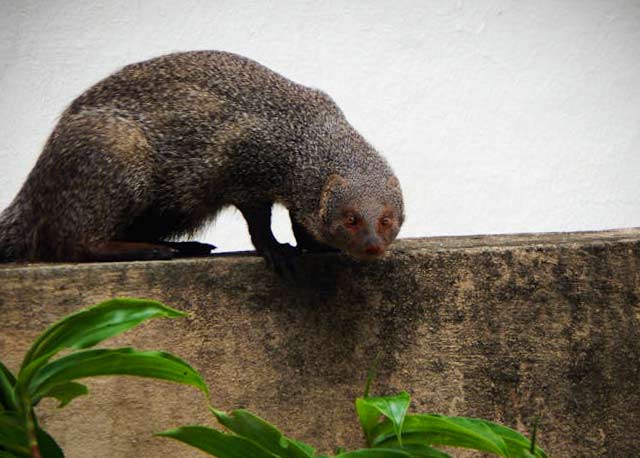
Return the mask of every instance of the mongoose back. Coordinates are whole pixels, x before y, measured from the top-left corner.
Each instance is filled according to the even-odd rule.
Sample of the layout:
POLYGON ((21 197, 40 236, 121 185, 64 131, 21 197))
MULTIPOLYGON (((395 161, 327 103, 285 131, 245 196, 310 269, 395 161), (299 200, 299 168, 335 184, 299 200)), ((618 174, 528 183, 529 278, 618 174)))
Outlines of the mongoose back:
POLYGON ((246 219, 253 244, 270 266, 281 272, 299 251, 338 249, 360 259, 378 258, 395 238, 404 219, 402 194, 398 180, 385 160, 352 127, 332 99, 323 92, 297 84, 251 60, 235 54, 216 51, 198 51, 172 54, 127 66, 88 89, 65 110, 20 191, 0 217, 0 261, 102 261, 170 258, 175 256, 209 253, 211 245, 169 242, 179 237, 192 234, 227 205, 236 206, 246 219), (271 231, 271 206, 277 202, 288 208, 298 247, 278 243, 271 231))

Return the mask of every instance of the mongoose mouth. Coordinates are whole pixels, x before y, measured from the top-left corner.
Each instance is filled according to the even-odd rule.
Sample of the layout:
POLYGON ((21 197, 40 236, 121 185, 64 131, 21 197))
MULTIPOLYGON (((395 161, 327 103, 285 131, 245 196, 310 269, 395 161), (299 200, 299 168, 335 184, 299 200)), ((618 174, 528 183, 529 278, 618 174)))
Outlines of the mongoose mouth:
POLYGON ((361 249, 356 249, 348 250, 347 253, 352 257, 359 260, 368 261, 374 261, 384 257, 386 253, 386 247, 382 245, 376 245, 372 246, 368 246, 361 249))

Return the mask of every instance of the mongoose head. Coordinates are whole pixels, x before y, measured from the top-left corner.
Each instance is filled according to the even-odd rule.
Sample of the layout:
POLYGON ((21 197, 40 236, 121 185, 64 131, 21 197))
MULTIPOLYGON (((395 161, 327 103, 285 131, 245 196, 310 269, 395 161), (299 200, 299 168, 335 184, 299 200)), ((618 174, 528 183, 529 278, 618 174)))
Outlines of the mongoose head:
POLYGON ((382 257, 390 243, 396 238, 404 219, 402 192, 397 178, 393 175, 380 178, 380 182, 370 176, 351 176, 347 178, 334 174, 328 177, 321 194, 318 217, 321 222, 319 237, 321 242, 339 249, 357 259, 370 260, 382 257))

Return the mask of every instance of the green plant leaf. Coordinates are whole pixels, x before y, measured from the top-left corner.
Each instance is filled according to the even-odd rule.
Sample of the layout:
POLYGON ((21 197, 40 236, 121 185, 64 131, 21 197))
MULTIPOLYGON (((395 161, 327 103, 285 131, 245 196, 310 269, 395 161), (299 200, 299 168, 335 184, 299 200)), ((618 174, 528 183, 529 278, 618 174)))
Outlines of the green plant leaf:
POLYGON ((60 408, 65 407, 69 402, 77 397, 88 394, 88 389, 85 385, 75 382, 70 382, 53 386, 47 392, 42 395, 42 397, 54 397, 61 403, 56 407, 60 408))
POLYGON ((357 398, 355 402, 357 415, 364 433, 367 446, 371 446, 372 436, 374 428, 379 424, 381 416, 379 410, 366 402, 366 399, 362 398, 357 398))
MULTIPOLYGON (((288 437, 288 441, 296 446, 308 455, 312 457, 317 456, 315 455, 316 449, 310 445, 300 441, 289 438, 288 437)), ((321 454, 319 457, 321 458, 321 454)))
POLYGON ((274 458, 278 456, 269 452, 252 441, 243 437, 235 436, 223 433, 213 429, 201 426, 186 426, 162 432, 156 434, 157 436, 168 437, 180 441, 197 448, 213 456, 220 458, 274 458))
MULTIPOLYGON (((431 415, 409 415, 405 420, 403 439, 405 444, 418 443, 429 445, 446 445, 473 449, 496 454, 500 456, 507 456, 508 450, 502 438, 495 434, 487 425, 474 422, 467 418, 461 417, 448 417, 435 414, 431 415)), ((379 430, 375 431, 376 437, 373 443, 378 446, 387 446, 398 443, 395 433, 390 424, 382 424, 379 430)))
POLYGON ((81 349, 91 347, 104 340, 119 334, 135 326, 148 319, 159 317, 173 318, 186 315, 184 313, 166 306, 159 302, 150 300, 127 298, 116 298, 79 311, 62 319, 48 328, 34 343, 29 350, 22 363, 22 369, 45 355, 51 356, 65 348, 81 349))
POLYGON ((285 458, 309 458, 314 456, 315 451, 311 446, 288 438, 280 431, 271 424, 247 411, 243 409, 233 410, 230 415, 220 411, 210 408, 213 413, 219 422, 231 431, 242 437, 249 439, 275 455, 285 458))
POLYGON ((377 419, 380 414, 384 416, 390 420, 392 424, 399 444, 402 445, 402 438, 401 433, 403 428, 403 424, 410 402, 410 395, 404 391, 396 395, 380 397, 358 398, 356 401, 356 409, 366 436, 368 437, 370 432, 377 423, 377 419), (374 424, 374 408, 376 412, 374 424))
MULTIPOLYGON (((493 422, 477 419, 462 417, 450 417, 434 414, 424 415, 406 415, 403 431, 403 444, 443 445, 466 448, 492 453, 504 457, 523 456, 530 446, 530 441, 524 436, 516 431, 493 422)), ((377 446, 388 446, 398 443, 393 426, 388 422, 384 422, 375 428, 372 434, 375 436, 373 443, 377 446)), ((545 458, 546 454, 540 449, 536 448, 536 457, 545 458)))
POLYGON ((18 458, 18 456, 11 453, 7 451, 0 450, 0 458, 18 458))
POLYGON ((0 446, 19 456, 30 456, 29 442, 26 428, 23 419, 15 412, 6 411, 1 413, 0 414, 0 446))
POLYGON ((18 411, 18 403, 15 394, 14 388, 16 381, 16 379, 6 366, 0 362, 0 404, 1 410, 9 410, 18 411))
POLYGON ((404 444, 401 448, 401 450, 408 452, 412 458, 451 458, 451 456, 446 453, 432 447, 422 444, 404 444))
POLYGON ((47 432, 42 429, 38 428, 36 431, 36 436, 39 448, 41 452, 43 458, 64 458, 64 454, 62 450, 56 442, 47 432))
POLYGON ((40 367, 31 378, 26 386, 27 393, 32 400, 42 397, 54 387, 69 383, 70 381, 86 377, 104 375, 129 375, 159 379, 195 386, 208 396, 208 388, 198 372, 181 359, 168 353, 153 351, 138 351, 132 348, 122 348, 118 349, 95 349, 82 351, 65 356, 40 367))
POLYGON ((336 458, 411 458, 412 455, 409 453, 400 449, 386 448, 377 448, 373 449, 364 449, 342 453, 334 457, 336 458))

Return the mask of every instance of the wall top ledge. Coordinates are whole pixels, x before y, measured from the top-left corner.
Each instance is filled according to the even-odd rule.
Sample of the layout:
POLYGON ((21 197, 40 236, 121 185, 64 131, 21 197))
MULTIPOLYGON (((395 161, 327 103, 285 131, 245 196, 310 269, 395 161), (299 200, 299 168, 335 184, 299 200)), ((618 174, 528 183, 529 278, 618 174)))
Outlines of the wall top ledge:
MULTIPOLYGON (((401 239, 394 243, 391 253, 401 254, 458 251, 502 251, 517 248, 567 247, 572 246, 640 242, 640 227, 596 231, 570 232, 503 234, 452 236, 412 238, 401 239)), ((115 268, 127 266, 131 262, 116 262, 112 263, 34 263, 30 264, 12 263, 0 264, 0 278, 4 275, 10 275, 26 270, 39 270, 98 269, 103 268, 111 270, 115 268)), ((172 260, 171 263, 189 263, 198 264, 216 262, 227 264, 259 262, 259 258, 251 251, 217 253, 205 258, 188 258, 172 260)), ((164 264, 169 261, 139 261, 135 263, 138 267, 160 263, 164 264)))

